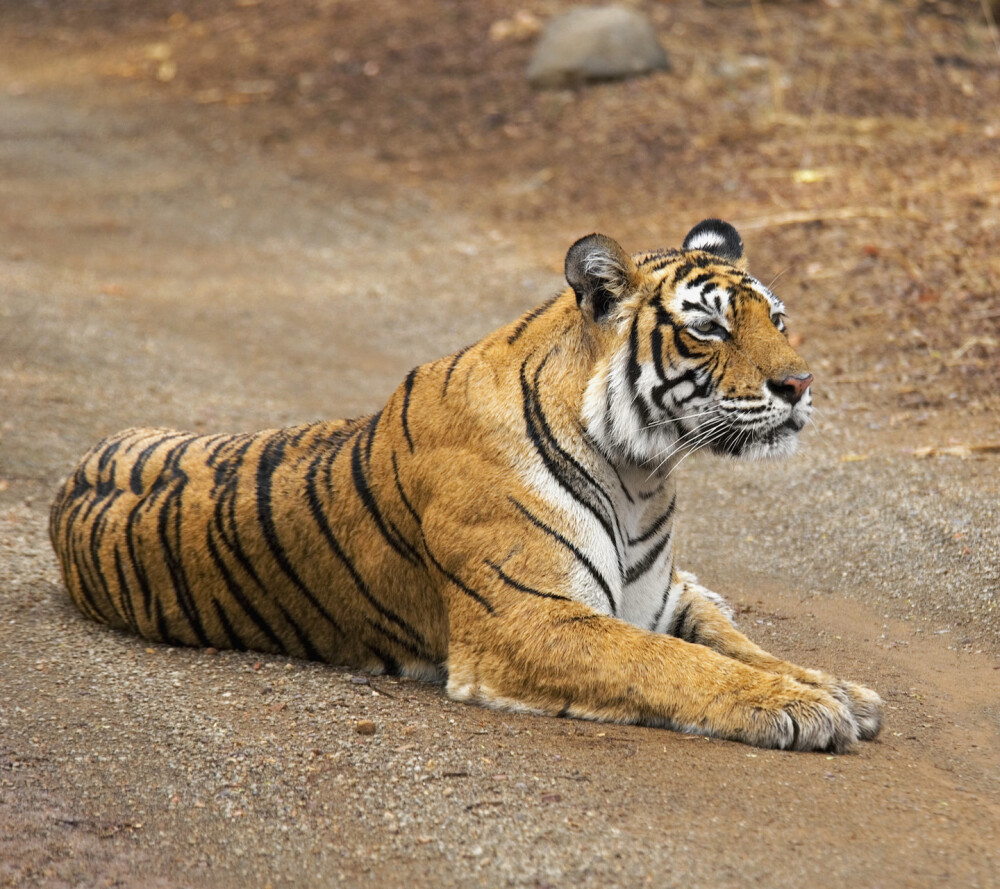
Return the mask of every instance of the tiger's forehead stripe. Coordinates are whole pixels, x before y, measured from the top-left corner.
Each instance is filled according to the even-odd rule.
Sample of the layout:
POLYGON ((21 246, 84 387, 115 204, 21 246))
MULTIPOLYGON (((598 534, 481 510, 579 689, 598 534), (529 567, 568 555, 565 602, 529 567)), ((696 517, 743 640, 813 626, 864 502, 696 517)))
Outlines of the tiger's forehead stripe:
POLYGON ((754 277, 731 266, 720 264, 717 257, 699 251, 691 252, 668 250, 637 254, 634 257, 638 270, 646 277, 652 289, 658 291, 661 302, 676 315, 699 313, 724 317, 736 294, 749 292, 767 301, 772 314, 784 314, 784 304, 771 290, 754 277))

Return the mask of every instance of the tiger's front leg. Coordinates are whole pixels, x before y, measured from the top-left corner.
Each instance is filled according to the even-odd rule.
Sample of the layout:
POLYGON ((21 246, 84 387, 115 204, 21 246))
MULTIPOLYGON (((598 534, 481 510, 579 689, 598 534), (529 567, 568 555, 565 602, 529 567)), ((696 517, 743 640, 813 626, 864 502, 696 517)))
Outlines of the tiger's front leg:
POLYGON ((859 737, 869 741, 878 735, 882 722, 882 700, 876 692, 861 685, 836 678, 822 671, 804 668, 774 656, 758 646, 739 631, 732 622, 732 611, 722 598, 699 584, 694 576, 687 572, 677 572, 670 598, 675 604, 672 617, 666 631, 672 636, 707 647, 737 661, 768 672, 791 677, 801 683, 823 689, 849 707, 857 724, 859 737))
POLYGON ((640 629, 573 600, 565 586, 573 568, 562 563, 563 552, 536 526, 517 522, 515 514, 498 517, 496 503, 488 511, 494 518, 483 525, 444 510, 424 518, 424 539, 449 606, 448 694, 455 699, 511 709, 616 722, 657 725, 780 749, 847 751, 859 734, 850 709, 825 689, 749 665, 700 645, 640 629))

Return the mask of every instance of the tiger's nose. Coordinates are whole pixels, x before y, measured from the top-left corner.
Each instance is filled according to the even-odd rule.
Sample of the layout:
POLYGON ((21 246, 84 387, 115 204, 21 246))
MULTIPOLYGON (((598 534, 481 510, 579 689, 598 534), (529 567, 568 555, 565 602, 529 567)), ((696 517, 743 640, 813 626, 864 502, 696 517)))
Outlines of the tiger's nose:
POLYGON ((774 394, 794 405, 800 401, 813 380, 813 375, 808 373, 791 375, 779 380, 769 380, 768 384, 774 394))

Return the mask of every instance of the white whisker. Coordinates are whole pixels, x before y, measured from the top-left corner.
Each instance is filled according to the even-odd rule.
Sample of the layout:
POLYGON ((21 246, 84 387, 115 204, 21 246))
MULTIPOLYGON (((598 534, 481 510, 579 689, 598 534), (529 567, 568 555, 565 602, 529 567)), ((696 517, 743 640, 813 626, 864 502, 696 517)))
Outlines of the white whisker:
POLYGON ((767 286, 767 290, 772 290, 775 282, 788 271, 790 270, 791 266, 787 266, 781 270, 773 277, 771 282, 767 286))
MULTIPOLYGON (((719 419, 715 419, 704 426, 688 432, 678 438, 672 445, 647 477, 647 481, 651 478, 667 463, 679 454, 700 449, 705 444, 724 434, 728 431, 728 425, 719 419)), ((652 459, 656 459, 662 455, 657 455, 652 459)))
POLYGON ((714 435, 699 442, 697 446, 693 448, 681 457, 673 467, 668 472, 668 476, 675 472, 680 465, 690 456, 697 451, 706 447, 715 441, 723 437, 728 433, 729 429, 720 429, 714 435))
POLYGON ((666 425, 680 422, 686 419, 690 419, 696 417, 707 417, 724 412, 724 408, 717 407, 701 411, 696 411, 692 413, 673 418, 667 418, 652 422, 643 428, 650 429, 666 425))

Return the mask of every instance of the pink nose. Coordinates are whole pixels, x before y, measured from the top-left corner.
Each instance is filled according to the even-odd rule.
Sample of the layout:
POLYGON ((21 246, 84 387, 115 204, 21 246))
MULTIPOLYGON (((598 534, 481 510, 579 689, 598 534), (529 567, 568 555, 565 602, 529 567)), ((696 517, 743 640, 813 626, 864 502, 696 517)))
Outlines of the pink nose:
POLYGON ((813 380, 813 376, 808 373, 791 375, 779 380, 769 380, 769 386, 775 394, 793 404, 798 403, 806 392, 813 380))

